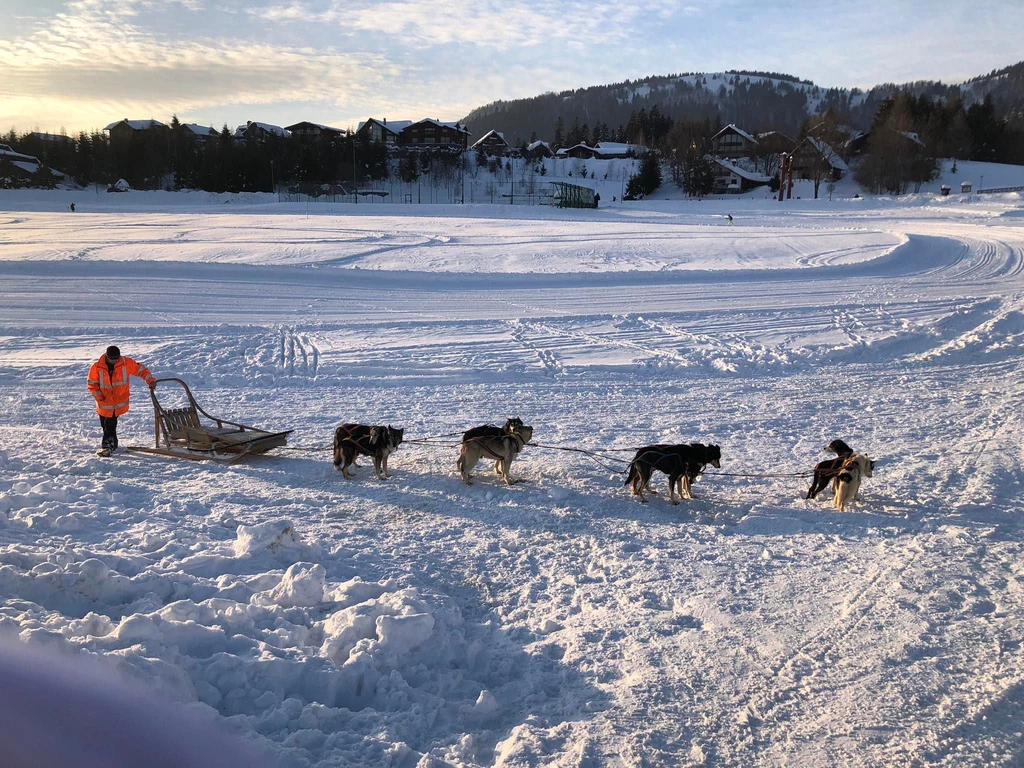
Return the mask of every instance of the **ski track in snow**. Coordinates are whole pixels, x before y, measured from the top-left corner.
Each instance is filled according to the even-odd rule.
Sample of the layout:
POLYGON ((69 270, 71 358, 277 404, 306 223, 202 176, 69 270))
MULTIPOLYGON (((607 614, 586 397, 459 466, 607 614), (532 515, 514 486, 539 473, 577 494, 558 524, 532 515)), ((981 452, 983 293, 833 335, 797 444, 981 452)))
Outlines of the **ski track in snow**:
MULTIPOLYGON (((656 204, 581 212, 438 206, 427 214, 395 206, 305 218, 287 205, 185 211, 117 210, 70 215, 35 211, 0 212, 0 636, 99 659, 107 668, 210 716, 285 766, 544 765, 1018 765, 1024 758, 1024 573, 1021 418, 1024 407, 1024 206, 1017 195, 979 201, 656 204), (347 421, 404 426, 406 439, 448 433, 515 415, 534 425, 536 442, 603 450, 659 442, 716 442, 723 447, 723 472, 783 474, 810 469, 835 436, 879 459, 858 503, 838 514, 824 498, 804 500, 808 478, 701 476, 692 501, 669 507, 662 475, 647 505, 629 498, 620 474, 579 455, 528 447, 512 467, 519 484, 506 488, 484 461, 471 488, 457 479, 454 445, 403 445, 388 463, 393 479, 378 483, 366 458, 350 483, 332 468, 328 450, 334 426, 347 421), (128 454, 96 459, 97 426, 84 385, 87 367, 110 342, 163 376, 182 376, 211 414, 294 432, 291 450, 230 467, 128 454)), ((149 443, 153 426, 143 389, 121 426, 122 444, 149 443)))

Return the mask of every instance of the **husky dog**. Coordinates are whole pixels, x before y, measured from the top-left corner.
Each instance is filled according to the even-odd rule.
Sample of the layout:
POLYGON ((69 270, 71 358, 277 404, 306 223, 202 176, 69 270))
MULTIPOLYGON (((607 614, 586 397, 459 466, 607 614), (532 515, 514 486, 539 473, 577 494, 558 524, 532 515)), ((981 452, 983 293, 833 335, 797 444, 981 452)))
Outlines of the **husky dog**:
POLYGON ((471 484, 471 473, 481 458, 489 458, 495 460, 495 472, 509 485, 514 483, 509 474, 510 465, 514 459, 533 438, 533 426, 525 426, 520 418, 507 419, 505 426, 500 428, 488 424, 468 429, 463 436, 457 466, 463 480, 467 485, 471 484))
POLYGON ((837 458, 823 461, 815 466, 812 482, 806 496, 807 499, 814 499, 831 481, 833 492, 836 487, 836 478, 846 460, 855 452, 843 440, 837 439, 828 444, 823 450, 837 454, 837 458))
POLYGON ((625 485, 632 485, 633 494, 639 496, 641 501, 647 503, 642 491, 647 490, 652 471, 656 469, 669 475, 670 501, 673 505, 678 504, 675 498, 675 492, 678 485, 680 498, 692 499, 691 485, 708 464, 720 469, 721 451, 720 446, 696 443, 672 445, 653 445, 640 448, 628 468, 625 485))
POLYGON ((333 462, 336 469, 340 469, 347 480, 353 477, 348 470, 354 463, 357 455, 370 456, 373 460, 375 472, 379 479, 390 477, 387 470, 388 456, 396 450, 403 440, 404 430, 386 426, 370 426, 358 424, 345 424, 337 427, 334 438, 333 462))
POLYGON ((836 486, 834 500, 835 507, 840 511, 844 511, 846 503, 852 500, 859 500, 859 488, 863 477, 872 477, 873 470, 875 463, 866 454, 852 454, 845 461, 836 478, 836 486))

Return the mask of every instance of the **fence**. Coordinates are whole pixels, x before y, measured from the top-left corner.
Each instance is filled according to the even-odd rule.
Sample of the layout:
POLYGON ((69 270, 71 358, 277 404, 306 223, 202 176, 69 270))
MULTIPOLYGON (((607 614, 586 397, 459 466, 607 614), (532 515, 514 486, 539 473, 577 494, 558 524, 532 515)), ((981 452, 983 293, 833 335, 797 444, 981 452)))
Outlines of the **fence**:
POLYGON ((475 180, 468 176, 463 183, 434 181, 428 178, 416 182, 380 181, 360 185, 357 191, 331 189, 336 185, 324 185, 324 190, 315 186, 279 187, 277 192, 278 202, 299 203, 338 203, 361 204, 385 203, 398 204, 471 204, 478 203, 520 205, 549 205, 552 197, 551 185, 547 182, 475 180))
POLYGON ((1009 187, 1005 187, 982 189, 977 190, 977 194, 1007 193, 1018 192, 1024 191, 1024 186, 1011 186, 1009 187))

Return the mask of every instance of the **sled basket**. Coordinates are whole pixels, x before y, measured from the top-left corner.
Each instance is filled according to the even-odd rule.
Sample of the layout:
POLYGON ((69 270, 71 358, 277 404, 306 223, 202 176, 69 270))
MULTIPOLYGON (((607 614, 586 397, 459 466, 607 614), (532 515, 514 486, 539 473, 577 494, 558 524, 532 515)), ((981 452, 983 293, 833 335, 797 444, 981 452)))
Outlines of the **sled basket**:
POLYGON ((233 462, 252 455, 262 454, 274 448, 284 446, 291 431, 271 432, 212 416, 199 405, 186 383, 178 378, 156 379, 156 385, 171 383, 181 386, 188 401, 188 406, 164 409, 157 396, 155 387, 149 391, 154 408, 155 447, 130 446, 129 450, 198 460, 209 459, 228 462, 233 462))

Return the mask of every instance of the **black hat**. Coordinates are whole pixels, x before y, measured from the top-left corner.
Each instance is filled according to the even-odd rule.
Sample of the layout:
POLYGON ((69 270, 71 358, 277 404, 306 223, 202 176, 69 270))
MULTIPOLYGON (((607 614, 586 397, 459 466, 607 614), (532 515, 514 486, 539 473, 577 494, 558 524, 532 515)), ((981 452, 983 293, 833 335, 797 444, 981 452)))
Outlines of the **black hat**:
POLYGON ((121 355, 120 351, 118 347, 112 345, 107 348, 106 353, 106 357, 111 360, 119 359, 121 355))

